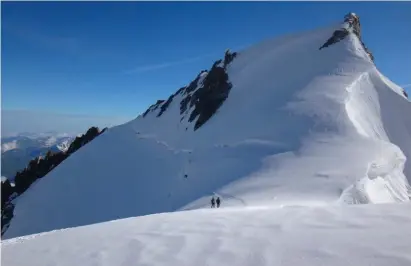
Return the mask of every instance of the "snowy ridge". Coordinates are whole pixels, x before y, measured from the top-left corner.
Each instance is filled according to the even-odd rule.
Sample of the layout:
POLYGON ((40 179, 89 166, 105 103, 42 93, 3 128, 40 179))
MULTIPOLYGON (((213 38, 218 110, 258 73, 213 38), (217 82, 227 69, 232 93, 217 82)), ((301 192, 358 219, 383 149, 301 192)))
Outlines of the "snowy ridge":
POLYGON ((44 155, 50 150, 54 152, 66 151, 70 145, 74 138, 65 134, 55 134, 51 131, 46 133, 39 134, 21 133, 15 136, 1 138, 2 143, 1 147, 2 159, 2 174, 12 180, 14 179, 16 172, 24 169, 33 158, 44 155))
POLYGON ((411 180, 411 115, 411 103, 377 69, 357 34, 351 33, 320 49, 342 24, 265 41, 235 54, 226 53, 224 59, 218 61, 206 72, 202 72, 186 87, 181 88, 165 101, 159 101, 137 118, 127 123, 110 129, 71 156, 22 196, 15 209, 15 216, 4 237, 8 238, 136 216, 180 210, 208 208, 211 195, 221 195, 224 208, 233 207, 268 208, 293 205, 304 206, 322 206, 367 203, 388 203, 409 201, 410 190, 407 178, 411 180))

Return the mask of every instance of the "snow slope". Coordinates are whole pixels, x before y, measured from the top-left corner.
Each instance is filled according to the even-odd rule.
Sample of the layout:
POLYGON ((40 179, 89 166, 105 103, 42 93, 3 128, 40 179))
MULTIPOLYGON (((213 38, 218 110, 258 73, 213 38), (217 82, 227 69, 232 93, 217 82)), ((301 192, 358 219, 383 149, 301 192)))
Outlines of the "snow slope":
POLYGON ((80 265, 84 266, 103 265, 127 266, 132 265, 158 266, 209 265, 263 266, 267 265, 288 266, 348 266, 363 266, 367 265, 380 266, 411 266, 411 220, 410 203, 401 204, 361 205, 340 207, 332 206, 322 207, 288 206, 280 208, 234 208, 188 211, 153 215, 126 219, 7 240, 2 242, 2 261, 3 265, 30 266, 56 265, 63 266, 80 265))
MULTIPOLYGON (((223 206, 272 206, 291 205, 320 206, 332 204, 388 203, 409 201, 409 187, 406 177, 411 177, 411 132, 411 104, 402 94, 400 89, 379 72, 365 51, 359 39, 353 34, 326 48, 318 50, 340 25, 328 27, 266 41, 239 52, 226 69, 232 88, 228 97, 214 115, 196 131, 188 120, 192 107, 180 115, 180 103, 190 92, 182 90, 175 95, 162 115, 157 115, 167 102, 151 107, 147 114, 125 124, 110 129, 70 157, 19 198, 10 227, 3 237, 7 238, 122 218, 164 212, 207 207, 212 193, 222 196, 223 206)), ((194 92, 200 89, 209 72, 200 75, 194 92)))

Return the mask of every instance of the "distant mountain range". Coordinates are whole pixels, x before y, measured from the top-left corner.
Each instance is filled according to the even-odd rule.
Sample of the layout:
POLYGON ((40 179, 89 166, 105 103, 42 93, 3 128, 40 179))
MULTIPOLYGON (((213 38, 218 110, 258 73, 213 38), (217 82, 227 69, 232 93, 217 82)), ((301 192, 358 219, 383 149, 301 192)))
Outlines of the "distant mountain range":
POLYGON ((57 152, 58 151, 66 151, 73 140, 75 136, 70 136, 66 134, 58 134, 53 132, 49 132, 38 134, 28 133, 24 132, 17 135, 1 138, 1 175, 6 177, 10 180, 13 180, 16 172, 25 168, 30 160, 38 156, 45 155, 49 150, 57 152))

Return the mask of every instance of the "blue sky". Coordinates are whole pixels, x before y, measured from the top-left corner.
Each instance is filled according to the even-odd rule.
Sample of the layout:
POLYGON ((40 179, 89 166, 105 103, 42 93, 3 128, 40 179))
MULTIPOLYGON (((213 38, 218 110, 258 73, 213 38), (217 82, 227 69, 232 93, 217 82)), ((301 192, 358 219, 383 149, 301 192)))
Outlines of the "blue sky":
POLYGON ((45 2, 2 2, 2 108, 73 114, 87 114, 92 116, 134 118, 158 99, 165 99, 180 87, 189 83, 201 69, 208 69, 214 61, 222 57, 226 48, 237 49, 277 35, 321 27, 340 21, 346 13, 352 11, 360 16, 364 41, 373 53, 378 67, 384 74, 400 85, 411 84, 411 15, 411 2, 222 2, 45 2))

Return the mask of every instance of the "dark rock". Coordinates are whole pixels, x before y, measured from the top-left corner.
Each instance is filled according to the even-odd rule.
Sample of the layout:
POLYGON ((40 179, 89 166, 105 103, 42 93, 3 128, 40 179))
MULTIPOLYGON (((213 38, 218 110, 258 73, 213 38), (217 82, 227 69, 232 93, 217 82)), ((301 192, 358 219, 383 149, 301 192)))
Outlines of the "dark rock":
POLYGON ((348 30, 344 29, 342 29, 334 31, 333 36, 328 39, 319 49, 320 50, 338 42, 344 39, 349 34, 348 30))
MULTIPOLYGON (((92 127, 87 130, 87 132, 73 141, 66 152, 56 152, 48 151, 45 158, 37 157, 30 161, 27 167, 21 171, 17 172, 15 178, 15 186, 12 193, 16 193, 19 195, 23 194, 36 180, 42 178, 46 175, 62 162, 69 156, 104 132, 104 130, 100 132, 99 127, 92 127)), ((14 207, 12 203, 5 198, 3 199, 3 188, 8 189, 8 185, 4 186, 2 184, 2 205, 8 205, 7 211, 3 212, 2 209, 2 234, 4 233, 13 216, 13 211, 14 207)), ((9 191, 5 191, 4 196, 8 195, 9 191)))
MULTIPOLYGON (((180 114, 183 114, 187 109, 189 103, 191 99, 191 95, 187 95, 180 103, 180 114)), ((182 117, 180 121, 183 119, 182 117)))
POLYGON ((161 105, 160 111, 157 116, 158 117, 159 117, 165 112, 172 101, 175 95, 173 95, 175 94, 171 95, 165 103, 161 105))
POLYGON ((165 103, 161 105, 160 111, 157 116, 158 117, 159 117, 166 111, 173 100, 173 98, 179 94, 181 94, 184 90, 187 87, 184 87, 180 88, 177 92, 170 96, 166 102, 165 103))
POLYGON ((191 82, 184 90, 184 95, 186 95, 186 96, 180 103, 180 114, 182 114, 186 111, 191 99, 192 98, 190 93, 194 91, 197 87, 198 86, 198 82, 200 78, 203 73, 208 72, 204 70, 200 72, 200 73, 196 78, 196 79, 191 82))
POLYGON ((361 39, 361 27, 360 22, 358 16, 353 13, 348 13, 348 14, 344 16, 344 22, 349 23, 350 27, 352 27, 353 31, 357 36, 357 37, 361 39))
POLYGON ((226 68, 233 60, 237 55, 237 53, 235 52, 233 53, 232 54, 228 48, 225 53, 224 62, 224 68, 226 68))
MULTIPOLYGON (((183 115, 187 111, 189 107, 194 107, 189 117, 189 122, 193 122, 198 117, 193 130, 196 130, 209 120, 226 99, 232 86, 228 80, 228 76, 226 72, 226 68, 234 59, 237 55, 237 53, 231 53, 229 49, 225 53, 224 60, 219 60, 214 63, 210 71, 202 70, 192 82, 188 86, 180 88, 179 90, 168 98, 166 102, 160 101, 152 105, 143 113, 143 117, 160 106, 160 110, 156 117, 161 117, 168 108, 174 99, 176 95, 184 96, 180 103, 180 115, 183 115), (201 77, 204 77, 202 85, 198 83, 201 77), (205 77, 203 73, 208 73, 205 77)), ((181 122, 184 118, 184 115, 180 120, 181 122)))
POLYGON ((2 207, 1 212, 1 235, 3 235, 8 228, 10 224, 11 219, 14 217, 14 204, 8 202, 2 207))
POLYGON ((10 182, 7 178, 5 181, 1 183, 1 208, 3 209, 6 204, 9 200, 10 197, 15 191, 14 187, 12 187, 10 182))
POLYGON ((151 111, 155 111, 161 104, 162 102, 163 104, 164 100, 157 100, 157 102, 149 107, 143 114, 143 118, 144 117, 151 111))
POLYGON ((222 60, 218 60, 220 61, 215 62, 212 68, 208 74, 205 78, 203 82, 203 86, 198 89, 193 94, 190 100, 190 107, 195 107, 191 114, 189 118, 189 122, 191 122, 198 117, 193 129, 196 130, 202 126, 205 122, 209 120, 227 98, 232 85, 228 80, 228 76, 224 68, 218 66, 222 60))
MULTIPOLYGON (((344 18, 344 22, 349 24, 350 27, 355 35, 357 36, 360 41, 363 48, 373 62, 374 62, 374 57, 370 50, 367 48, 362 40, 361 35, 361 27, 359 17, 353 13, 348 13, 344 18)), ((347 36, 349 35, 349 31, 346 29, 341 29, 334 31, 333 36, 327 40, 327 42, 322 46, 318 49, 320 50, 338 42, 342 40, 347 36)))

